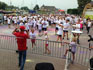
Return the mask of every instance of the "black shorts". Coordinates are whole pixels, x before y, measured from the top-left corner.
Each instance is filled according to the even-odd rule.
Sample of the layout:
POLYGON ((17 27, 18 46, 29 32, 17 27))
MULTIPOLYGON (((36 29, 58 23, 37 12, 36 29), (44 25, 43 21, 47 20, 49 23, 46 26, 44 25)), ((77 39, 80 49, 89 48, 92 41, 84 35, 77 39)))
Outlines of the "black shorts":
POLYGON ((60 37, 62 37, 62 35, 57 35, 60 37))
POLYGON ((70 48, 69 51, 73 54, 75 54, 75 52, 73 52, 70 48))
POLYGON ((58 27, 56 27, 56 30, 58 30, 58 27))
POLYGON ((47 28, 42 28, 43 31, 47 31, 47 28))
POLYGON ((40 34, 42 30, 39 30, 39 32, 40 34))
POLYGON ((69 32, 67 30, 63 30, 63 32, 69 32))
POLYGON ((74 53, 75 55, 75 52, 71 51, 73 55, 74 53))
POLYGON ((53 24, 56 24, 54 21, 53 24))

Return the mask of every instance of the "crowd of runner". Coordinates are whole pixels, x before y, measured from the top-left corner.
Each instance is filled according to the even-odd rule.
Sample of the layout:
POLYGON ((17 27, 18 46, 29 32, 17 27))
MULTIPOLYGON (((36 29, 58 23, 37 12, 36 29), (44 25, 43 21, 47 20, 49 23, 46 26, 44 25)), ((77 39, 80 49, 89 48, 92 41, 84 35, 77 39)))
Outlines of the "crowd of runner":
POLYGON ((16 27, 21 26, 25 26, 26 28, 26 30, 31 30, 31 28, 34 28, 34 30, 38 30, 39 32, 39 36, 41 36, 45 30, 46 32, 49 26, 50 27, 51 25, 51 29, 53 27, 54 28, 55 26, 55 34, 59 35, 58 36, 57 41, 58 39, 62 40, 61 38, 62 38, 61 36, 63 36, 63 38, 64 39, 66 33, 67 37, 67 40, 69 40, 68 35, 68 31, 73 29, 77 31, 79 31, 85 29, 87 30, 87 33, 89 33, 91 26, 92 28, 93 22, 88 18, 89 19, 83 18, 79 17, 81 16, 69 15, 55 15, 49 14, 51 15, 30 15, 18 16, 4 15, 4 19, 5 23, 9 25, 9 27, 10 29, 12 24, 13 25, 16 27), (59 24, 63 25, 63 27, 59 25, 59 24), (77 25, 75 27, 72 25, 77 25))

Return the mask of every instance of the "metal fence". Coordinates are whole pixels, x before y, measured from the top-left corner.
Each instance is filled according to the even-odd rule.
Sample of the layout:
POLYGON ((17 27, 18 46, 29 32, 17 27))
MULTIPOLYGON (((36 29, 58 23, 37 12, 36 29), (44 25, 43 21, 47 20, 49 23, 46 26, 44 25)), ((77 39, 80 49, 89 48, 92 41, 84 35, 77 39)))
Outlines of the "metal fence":
MULTIPOLYGON (((59 58, 63 59, 62 58, 65 52, 68 47, 68 44, 63 44, 65 45, 61 46, 61 42, 53 41, 48 41, 49 43, 48 47, 51 51, 51 54, 47 54, 43 53, 45 52, 45 41, 47 40, 37 39, 36 40, 36 47, 35 45, 33 49, 32 46, 31 39, 28 39, 27 41, 28 53, 41 55, 54 57, 59 58)), ((88 60, 89 60, 92 55, 93 57, 93 50, 88 50, 90 49, 85 47, 79 46, 77 46, 77 50, 75 56, 75 63, 82 64, 80 65, 88 66, 88 60)), ((17 44, 16 37, 12 36, 4 35, 0 35, 0 50, 9 50, 10 52, 10 50, 14 51, 17 50, 17 44)))

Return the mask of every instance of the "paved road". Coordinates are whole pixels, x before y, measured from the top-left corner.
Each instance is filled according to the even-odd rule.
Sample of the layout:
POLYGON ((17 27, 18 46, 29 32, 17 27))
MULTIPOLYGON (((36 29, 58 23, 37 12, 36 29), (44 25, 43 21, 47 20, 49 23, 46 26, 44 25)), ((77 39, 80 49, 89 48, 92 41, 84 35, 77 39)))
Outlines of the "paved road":
MULTIPOLYGON (((38 63, 45 62, 52 63, 55 69, 56 70, 64 70, 65 60, 57 58, 50 57, 39 55, 27 53, 27 58, 26 63, 24 69, 25 70, 35 70, 35 65, 38 63)), ((15 51, 5 50, 0 50, 0 70, 19 70, 18 65, 18 54, 15 53, 15 51)), ((69 70, 87 70, 87 67, 76 64, 72 65, 71 65, 69 70)))

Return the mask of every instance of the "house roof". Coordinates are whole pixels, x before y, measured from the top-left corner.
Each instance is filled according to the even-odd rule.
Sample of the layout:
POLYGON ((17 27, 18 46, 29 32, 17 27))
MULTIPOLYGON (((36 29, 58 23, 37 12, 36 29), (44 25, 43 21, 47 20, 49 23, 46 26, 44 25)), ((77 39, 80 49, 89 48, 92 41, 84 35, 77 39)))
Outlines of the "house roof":
POLYGON ((55 6, 47 6, 43 5, 42 7, 51 9, 55 8, 56 10, 55 6))

